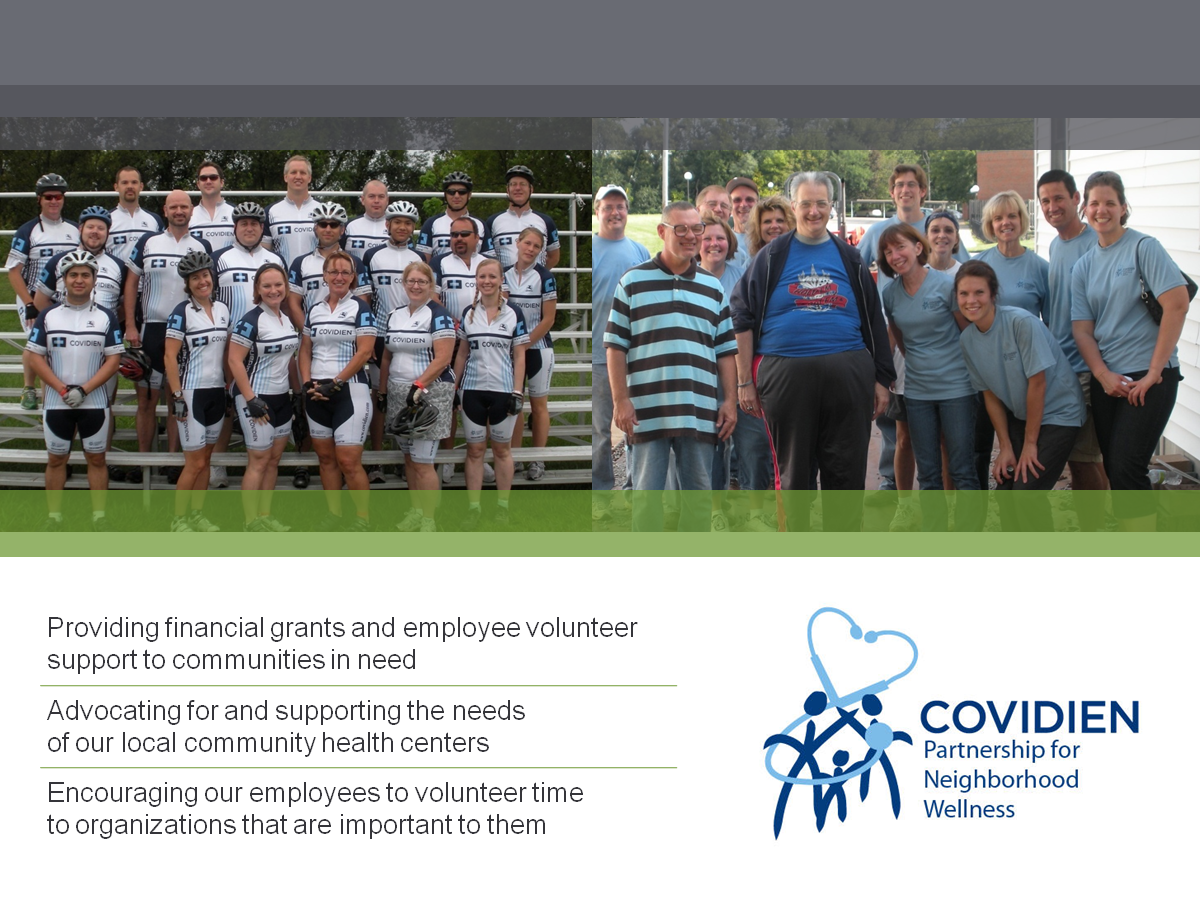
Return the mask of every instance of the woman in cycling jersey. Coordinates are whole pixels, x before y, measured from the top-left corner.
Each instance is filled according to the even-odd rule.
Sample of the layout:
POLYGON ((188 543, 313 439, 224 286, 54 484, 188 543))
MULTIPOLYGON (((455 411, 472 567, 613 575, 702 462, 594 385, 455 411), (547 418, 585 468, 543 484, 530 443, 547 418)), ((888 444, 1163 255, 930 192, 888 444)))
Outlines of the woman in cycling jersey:
POLYGON ((468 512, 462 524, 464 531, 477 529, 480 518, 480 493, 483 477, 483 458, 487 439, 491 439, 499 499, 496 521, 503 526, 509 522, 508 500, 514 473, 510 444, 516 417, 522 411, 523 397, 519 387, 524 381, 525 359, 523 349, 528 337, 522 312, 504 301, 501 289, 503 275, 498 260, 488 259, 480 263, 476 273, 476 291, 474 303, 464 312, 460 326, 460 341, 454 367, 456 382, 462 393, 462 409, 467 441, 467 459, 464 469, 468 491, 468 512))
POLYGON ((212 258, 204 251, 192 251, 182 256, 177 269, 184 282, 184 289, 189 299, 176 307, 167 321, 164 358, 166 378, 172 395, 171 401, 186 463, 176 485, 175 516, 171 526, 173 532, 203 531, 210 532, 221 530, 203 515, 203 504, 209 480, 210 460, 225 418, 225 355, 230 312, 223 302, 214 300, 215 279, 212 258))
POLYGON ((410 491, 415 491, 412 508, 396 527, 401 531, 436 532, 434 517, 439 483, 434 464, 439 440, 449 436, 453 409, 454 381, 450 366, 454 350, 455 332, 453 317, 436 299, 432 269, 423 262, 411 262, 405 267, 402 277, 408 303, 393 310, 387 320, 380 366, 380 381, 388 426, 395 431, 405 458, 405 472, 410 491), (429 406, 437 414, 416 412, 422 406, 429 406), (398 417, 404 426, 396 429, 398 417))
POLYGON ((306 311, 299 357, 299 370, 306 395, 306 409, 313 449, 317 454, 328 513, 316 530, 370 531, 368 500, 369 480, 362 464, 363 446, 368 434, 372 404, 365 366, 373 355, 376 332, 370 305, 352 294, 359 265, 348 252, 337 250, 324 259, 322 274, 329 293, 306 311), (340 492, 344 482, 352 491, 357 514, 350 522, 343 522, 340 492))
POLYGON ((289 290, 287 274, 281 265, 267 262, 254 276, 252 308, 235 325, 229 337, 228 365, 234 385, 235 406, 248 451, 248 464, 242 481, 244 530, 252 532, 284 532, 291 529, 271 516, 271 496, 277 480, 279 461, 292 433, 293 408, 291 388, 300 384, 295 371, 294 357, 299 344, 299 336, 283 308, 289 290))

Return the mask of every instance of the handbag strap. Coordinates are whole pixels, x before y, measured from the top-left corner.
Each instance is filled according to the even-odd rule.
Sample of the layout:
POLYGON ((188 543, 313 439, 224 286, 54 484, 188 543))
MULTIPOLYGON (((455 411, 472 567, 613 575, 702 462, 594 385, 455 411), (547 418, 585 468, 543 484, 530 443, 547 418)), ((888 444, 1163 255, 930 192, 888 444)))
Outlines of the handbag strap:
POLYGON ((1147 239, 1147 235, 1140 238, 1135 246, 1135 269, 1141 289, 1141 298, 1144 303, 1147 299, 1147 289, 1141 272, 1140 263, 1140 245, 1147 239))

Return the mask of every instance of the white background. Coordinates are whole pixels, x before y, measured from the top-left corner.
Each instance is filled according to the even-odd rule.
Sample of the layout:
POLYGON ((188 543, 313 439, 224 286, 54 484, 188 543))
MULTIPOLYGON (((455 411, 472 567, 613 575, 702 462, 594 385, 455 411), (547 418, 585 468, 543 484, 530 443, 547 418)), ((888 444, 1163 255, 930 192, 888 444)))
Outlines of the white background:
MULTIPOLYGON (((321 896, 378 891, 384 896, 599 897, 745 897, 764 890, 799 896, 1167 896, 1186 882, 1197 796, 1189 755, 1197 736, 1193 691, 1197 614, 1180 599, 1188 584, 1186 561, 716 560, 523 561, 538 577, 496 581, 494 560, 424 586, 411 575, 373 597, 356 598, 312 561, 303 568, 312 601, 291 590, 276 600, 219 599, 193 581, 177 595, 143 603, 120 602, 107 581, 77 599, 48 593, 11 611, 4 667, 9 691, 4 746, 11 798, 2 817, 13 896, 114 897, 153 892, 178 897, 321 896), (795 790, 778 841, 771 830, 779 784, 763 768, 762 742, 801 714, 804 697, 819 686, 808 660, 805 629, 811 611, 827 604, 845 609, 866 629, 900 629, 921 648, 916 670, 883 694, 881 719, 915 739, 889 751, 900 782, 902 814, 893 820, 881 771, 863 803, 852 780, 846 823, 831 815, 822 834, 814 829, 810 792, 795 790), (259 734, 321 728, 269 723, 138 724, 47 721, 50 702, 299 702, 402 702, 418 697, 425 702, 522 703, 524 722, 329 725, 330 733, 487 734, 492 749, 486 754, 303 758, 49 754, 46 739, 56 734, 180 733, 259 734), (933 699, 980 702, 1113 700, 1140 703, 1140 734, 1042 735, 981 733, 939 738, 990 743, 1058 738, 1080 744, 1080 790, 958 793, 925 790, 923 747, 920 707, 933 699), (438 641, 208 641, 195 643, 47 638, 47 619, 162 618, 172 614, 191 619, 428 619, 529 620, 553 618, 638 621, 634 639, 438 641), (47 652, 148 648, 158 652, 263 650, 419 652, 417 672, 143 673, 82 677, 81 682, 678 684, 678 688, 56 689, 37 686, 71 680, 44 668, 47 652), (46 802, 50 780, 78 784, 320 785, 551 784, 583 787, 582 804, 339 804, 268 810, 257 804, 160 808, 46 802), (245 836, 141 837, 47 836, 46 817, 164 816, 239 817, 252 812, 262 816, 376 816, 503 816, 546 819, 544 836, 245 836), (281 765, 675 766, 668 770, 410 771, 45 771, 41 765, 281 765), (962 797, 973 803, 1014 803, 1014 820, 928 820, 922 801, 962 797)), ((895 649, 852 642, 833 618, 821 620, 818 649, 843 693, 898 669, 895 649)), ((223 584, 255 584, 259 560, 223 560, 223 584)), ((140 562, 143 583, 179 581, 172 562, 140 562)), ((1072 771, 1076 766, 1042 761, 1030 770, 1072 771)), ((1026 764, 982 762, 1000 771, 1021 771, 1026 764)), ((930 767, 970 769, 974 764, 929 761, 930 767)))

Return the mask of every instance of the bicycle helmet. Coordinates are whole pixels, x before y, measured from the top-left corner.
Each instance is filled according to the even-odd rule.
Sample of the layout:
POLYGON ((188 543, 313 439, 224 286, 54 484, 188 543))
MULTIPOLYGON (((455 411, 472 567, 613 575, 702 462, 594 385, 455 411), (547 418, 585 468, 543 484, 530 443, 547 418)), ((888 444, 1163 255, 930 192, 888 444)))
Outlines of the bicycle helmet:
POLYGON ((399 217, 409 218, 415 223, 420 223, 420 218, 417 209, 411 202, 404 200, 398 200, 391 203, 387 208, 385 214, 385 220, 390 220, 399 217))
POLYGON ((64 193, 68 187, 66 180, 61 176, 55 173, 49 173, 40 177, 37 181, 35 187, 36 194, 39 196, 47 191, 56 190, 64 193))
POLYGON ((109 211, 102 206, 95 205, 87 207, 83 210, 78 219, 78 224, 82 225, 86 221, 92 219, 98 219, 103 221, 107 226, 111 227, 111 215, 109 211))
POLYGON ((471 178, 467 173, 460 171, 455 171, 446 175, 443 179, 443 190, 447 189, 453 184, 460 184, 464 186, 469 190, 473 190, 473 183, 471 178))
POLYGON ((179 274, 185 281, 190 275, 207 269, 211 271, 213 264, 211 257, 204 251, 193 250, 185 254, 178 264, 177 270, 179 274))
POLYGON ((255 202, 247 201, 239 204, 235 207, 232 216, 234 222, 244 219, 255 219, 261 223, 265 222, 266 218, 265 212, 262 206, 255 202))
POLYGON ((126 347, 121 356, 119 371, 121 375, 131 381, 143 381, 151 371, 151 363, 147 354, 139 347, 126 347))
POLYGON ((76 249, 64 253, 59 260, 56 267, 56 274, 60 279, 72 268, 79 266, 86 266, 96 273, 98 269, 98 264, 94 255, 83 249, 76 249))
POLYGON ((314 222, 333 220, 338 222, 343 225, 347 224, 348 218, 346 210, 339 204, 332 202, 322 202, 315 207, 312 213, 311 217, 314 222))
POLYGON ((389 425, 388 431, 396 436, 405 437, 416 440, 423 439, 433 432, 437 425, 438 419, 438 410, 423 397, 418 397, 413 405, 402 408, 397 414, 389 425))
POLYGON ((515 177, 524 177, 532 186, 534 183, 534 176, 532 170, 525 166, 521 165, 515 165, 508 169, 505 176, 506 183, 515 177))

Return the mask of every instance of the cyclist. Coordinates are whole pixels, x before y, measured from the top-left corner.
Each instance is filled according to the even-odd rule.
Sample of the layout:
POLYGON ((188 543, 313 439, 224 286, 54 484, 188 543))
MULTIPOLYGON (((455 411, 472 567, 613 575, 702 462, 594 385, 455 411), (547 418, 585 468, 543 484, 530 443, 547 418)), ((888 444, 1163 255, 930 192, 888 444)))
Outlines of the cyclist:
POLYGON ((461 218, 471 218, 476 224, 476 232, 483 240, 483 245, 487 247, 487 232, 484 222, 470 215, 468 208, 473 186, 471 176, 461 171, 454 171, 443 177, 443 197, 447 211, 426 221, 420 231, 416 249, 428 262, 440 255, 451 252, 451 231, 454 222, 461 218))
POLYGON ((509 203, 508 209, 489 218, 485 227, 493 251, 486 254, 497 257, 505 268, 516 263, 516 243, 521 232, 528 226, 537 227, 546 237, 546 245, 537 262, 552 270, 559 262, 560 247, 557 227, 550 215, 532 210, 530 203, 534 182, 533 171, 522 165, 515 165, 506 171, 506 191, 509 203))

